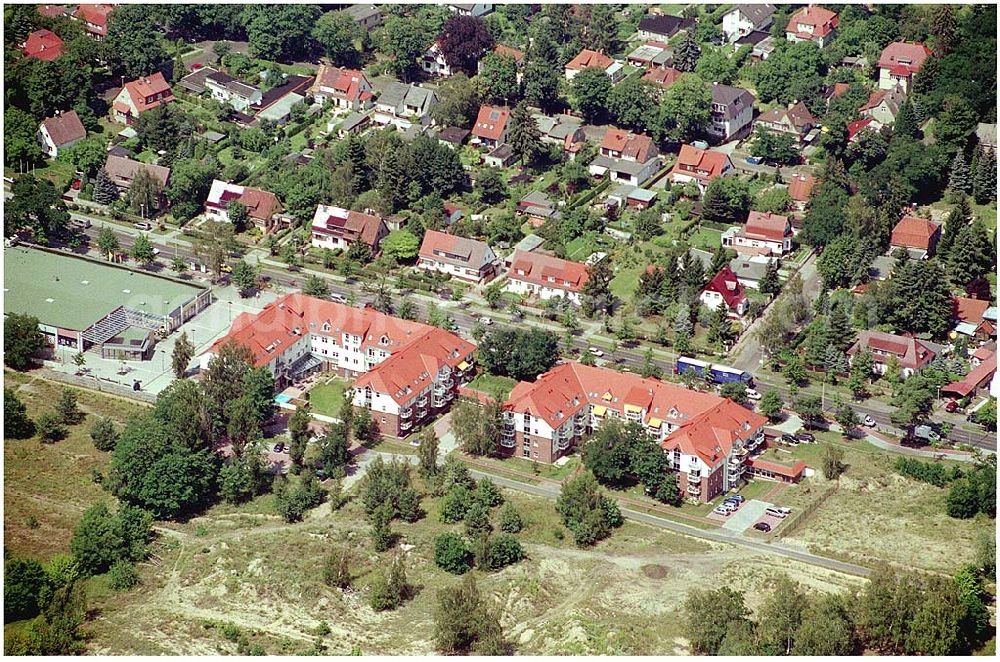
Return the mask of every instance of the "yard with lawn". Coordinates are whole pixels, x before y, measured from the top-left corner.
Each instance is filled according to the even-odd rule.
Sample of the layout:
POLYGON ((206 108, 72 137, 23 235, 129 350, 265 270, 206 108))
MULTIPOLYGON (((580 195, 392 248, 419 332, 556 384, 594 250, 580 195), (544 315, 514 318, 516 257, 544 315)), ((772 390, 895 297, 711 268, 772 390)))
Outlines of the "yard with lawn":
POLYGON ((692 248, 701 248, 713 252, 721 245, 721 241, 722 231, 704 227, 700 227, 688 237, 687 241, 692 248))
POLYGON ((491 394, 500 401, 506 400, 511 390, 517 384, 516 380, 508 377, 489 374, 490 373, 480 373, 471 381, 466 386, 473 389, 482 391, 491 394))
POLYGON ((325 381, 318 384, 308 391, 308 399, 312 411, 319 414, 335 418, 339 418, 343 402, 343 393, 352 385, 349 381, 335 377, 330 377, 325 381))

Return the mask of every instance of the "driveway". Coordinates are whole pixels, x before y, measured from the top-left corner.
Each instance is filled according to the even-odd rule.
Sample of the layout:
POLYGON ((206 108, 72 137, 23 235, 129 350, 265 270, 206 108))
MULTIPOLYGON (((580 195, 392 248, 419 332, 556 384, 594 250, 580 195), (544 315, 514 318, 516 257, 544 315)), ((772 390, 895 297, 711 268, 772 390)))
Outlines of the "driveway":
POLYGON ((773 504, 758 500, 749 500, 740 508, 728 518, 722 527, 735 533, 741 533, 754 524, 758 520, 763 517, 767 508, 773 507, 773 504))

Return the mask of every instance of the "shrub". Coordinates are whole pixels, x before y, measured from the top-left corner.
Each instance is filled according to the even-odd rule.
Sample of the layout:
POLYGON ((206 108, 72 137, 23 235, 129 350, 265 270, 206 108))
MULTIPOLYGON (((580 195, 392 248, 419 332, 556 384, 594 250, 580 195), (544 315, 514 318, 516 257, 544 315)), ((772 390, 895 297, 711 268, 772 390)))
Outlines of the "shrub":
POLYGON ((492 529, 489 519, 489 512, 486 506, 477 500, 472 502, 466 511, 464 518, 466 534, 473 538, 483 534, 488 534, 492 529))
POLYGON ((504 532, 514 534, 519 533, 524 527, 523 521, 516 508, 511 503, 507 503, 500 511, 499 516, 499 529, 504 532))
POLYGON ((497 570, 517 562, 523 559, 525 555, 520 543, 516 537, 508 533, 499 533, 489 539, 487 551, 487 565, 492 570, 497 570))
POLYGON ((488 508, 504 504, 504 498, 498 487, 489 479, 484 477, 478 481, 476 491, 474 496, 475 500, 481 503, 488 508))
POLYGON ((459 575, 468 571, 472 565, 472 554, 464 539, 460 535, 453 533, 439 534, 435 539, 435 564, 442 569, 453 574, 459 575))
POLYGON ((127 591, 137 586, 139 582, 139 578, 133 563, 125 560, 119 560, 113 564, 108 573, 109 585, 113 590, 120 591, 127 591))
POLYGON ((440 516, 441 520, 446 523, 453 523, 463 520, 470 504, 471 498, 471 493, 465 485, 459 484, 455 484, 450 488, 441 501, 440 516))
POLYGON ((39 613, 39 595, 47 582, 46 574, 41 564, 33 559, 13 559, 6 562, 4 569, 4 610, 5 620, 9 622, 34 617, 39 613))
POLYGON ((96 420, 91 427, 90 434, 96 449, 101 451, 108 452, 112 451, 117 442, 118 434, 113 421, 107 417, 101 417, 96 420))
POLYGON ((60 415, 52 412, 44 412, 38 418, 36 422, 36 430, 39 436, 44 443, 53 443, 64 439, 68 433, 60 415))

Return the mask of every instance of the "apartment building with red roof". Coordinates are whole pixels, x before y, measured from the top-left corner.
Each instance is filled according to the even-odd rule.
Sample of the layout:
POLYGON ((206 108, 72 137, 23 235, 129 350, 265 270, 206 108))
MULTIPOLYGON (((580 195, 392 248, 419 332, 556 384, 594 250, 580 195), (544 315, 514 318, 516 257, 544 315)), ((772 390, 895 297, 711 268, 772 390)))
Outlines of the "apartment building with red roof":
POLYGON ((706 502, 742 481, 748 453, 763 441, 764 417, 717 395, 690 390, 677 385, 605 368, 591 367, 575 362, 566 362, 541 375, 533 382, 519 382, 503 405, 504 416, 500 452, 549 464, 566 454, 606 420, 613 418, 642 425, 650 436, 650 443, 659 444, 670 459, 672 469, 678 473, 681 489, 690 497, 706 502))
POLYGON ((497 255, 488 244, 482 241, 461 237, 434 230, 426 230, 419 252, 418 268, 445 273, 462 280, 478 283, 488 282, 496 275, 499 262, 497 255))
POLYGON ((907 215, 894 226, 891 236, 890 245, 892 249, 903 248, 913 253, 916 257, 930 256, 934 254, 937 242, 940 238, 941 229, 939 224, 927 219, 907 215))
POLYGON ((821 7, 810 5, 795 12, 789 19, 786 29, 786 39, 791 42, 812 41, 822 48, 830 42, 837 27, 839 19, 837 13, 821 7))
POLYGON ((62 39, 54 33, 46 29, 41 29, 33 32, 28 35, 22 47, 22 51, 27 58, 32 58, 47 61, 51 61, 56 59, 62 55, 62 50, 64 43, 62 39))
POLYGON ((615 128, 609 128, 605 133, 599 147, 599 153, 591 162, 588 168, 590 174, 596 177, 607 177, 616 182, 620 182, 636 186, 640 186, 651 178, 660 168, 659 149, 649 136, 615 128))
POLYGON ((125 83, 112 102, 111 116, 114 121, 130 125, 134 123, 142 113, 174 100, 171 88, 161 72, 156 72, 148 76, 125 83))
POLYGON ((229 333, 215 342, 199 359, 203 370, 225 342, 232 341, 249 348, 256 367, 265 366, 272 373, 279 388, 317 370, 334 372, 342 377, 354 379, 354 407, 368 409, 382 434, 401 438, 450 406, 460 385, 469 379, 473 372, 475 346, 452 333, 428 325, 392 317, 367 308, 361 309, 293 292, 270 304, 257 314, 243 313, 233 321, 229 333))
POLYGON ((884 374, 893 358, 898 361, 903 379, 920 370, 936 358, 936 352, 921 341, 911 337, 901 336, 883 332, 866 330, 859 332, 856 342, 846 351, 852 363, 854 356, 865 349, 870 351, 874 360, 873 372, 880 375, 884 374))
POLYGON ((347 250, 352 243, 359 241, 369 246, 373 253, 377 253, 381 240, 390 233, 384 220, 378 216, 329 205, 318 205, 311 226, 313 247, 347 250))
POLYGON ((484 105, 480 108, 472 133, 474 142, 486 147, 494 148, 506 143, 508 135, 510 114, 510 110, 504 107, 484 105))
POLYGON ((224 222, 231 222, 229 211, 230 205, 237 203, 244 205, 250 221, 267 232, 275 228, 276 222, 276 217, 282 210, 280 203, 274 193, 259 189, 235 184, 214 179, 205 203, 206 216, 224 222))
POLYGON ((584 69, 593 68, 603 71, 614 84, 624 77, 624 67, 621 63, 602 53, 588 49, 584 49, 565 65, 564 74, 566 80, 571 80, 584 69))
POLYGON ((319 66, 313 85, 309 89, 310 94, 318 101, 323 102, 330 100, 335 107, 358 110, 362 110, 371 106, 374 98, 371 84, 362 71, 344 68, 338 68, 325 63, 319 66))
POLYGON ((751 211, 745 225, 733 228, 724 233, 722 237, 722 245, 733 248, 740 254, 765 255, 780 257, 790 252, 792 247, 792 228, 788 217, 783 215, 751 211))
POLYGON ((922 44, 909 42, 894 42, 886 46, 881 53, 878 61, 879 73, 879 88, 883 90, 890 90, 900 87, 908 94, 912 88, 913 77, 919 72, 927 58, 932 55, 932 51, 922 44))
POLYGON ((699 190, 703 193, 711 181, 717 177, 735 174, 735 170, 731 158, 725 153, 709 150, 704 150, 685 144, 681 148, 676 162, 669 175, 671 182, 681 184, 692 182, 698 186, 699 190))
POLYGON ((748 306, 748 301, 744 287, 730 267, 726 264, 703 289, 699 296, 700 301, 713 311, 721 306, 725 307, 730 316, 742 317, 748 306))
POLYGON ((511 257, 507 283, 505 289, 509 292, 545 300, 556 297, 561 297, 577 305, 581 303, 580 296, 583 286, 588 279, 588 270, 586 265, 539 253, 516 250, 511 257))
POLYGON ((65 112, 57 112, 55 116, 43 120, 39 127, 37 136, 44 152, 51 158, 57 158, 60 149, 64 149, 86 137, 86 131, 76 112, 73 110, 65 112))
POLYGON ((109 16, 116 7, 112 4, 80 4, 71 14, 72 18, 82 22, 88 35, 99 41, 103 40, 108 34, 108 22, 109 16))

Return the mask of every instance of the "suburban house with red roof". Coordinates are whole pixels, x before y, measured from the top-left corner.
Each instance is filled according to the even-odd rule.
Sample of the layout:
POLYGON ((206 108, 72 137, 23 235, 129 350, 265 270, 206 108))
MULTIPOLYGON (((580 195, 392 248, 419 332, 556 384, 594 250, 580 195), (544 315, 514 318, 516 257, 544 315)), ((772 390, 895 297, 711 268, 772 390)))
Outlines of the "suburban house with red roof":
POLYGON ((874 360, 873 372, 880 375, 884 375, 893 356, 899 363, 902 377, 905 378, 920 370, 934 360, 937 353, 921 341, 914 338, 876 331, 865 330, 859 332, 857 340, 847 352, 850 361, 852 362, 855 355, 867 348, 871 353, 874 360))
POLYGON ((883 125, 889 125, 894 123, 900 107, 907 97, 906 92, 899 86, 886 90, 876 90, 871 93, 868 100, 858 110, 863 117, 870 118, 883 125))
POLYGON ((921 69, 926 59, 933 53, 924 44, 903 42, 894 42, 884 48, 878 61, 879 73, 879 89, 890 90, 900 86, 907 94, 911 89, 914 75, 921 69))
MULTIPOLYGON (((493 54, 498 55, 508 56, 514 59, 517 69, 516 80, 519 85, 522 82, 523 74, 521 70, 524 63, 525 54, 523 51, 501 44, 497 44, 492 51, 493 54)), ((483 61, 481 58, 477 64, 477 73, 483 74, 483 61)))
POLYGON ((985 355, 973 369, 962 379, 951 383, 941 388, 941 393, 958 398, 963 398, 975 395, 978 390, 988 386, 995 376, 997 368, 997 357, 995 351, 986 351, 985 355))
POLYGON ((445 273, 459 279, 477 283, 488 282, 496 275, 499 261, 497 256, 487 243, 480 241, 433 230, 426 230, 419 252, 418 268, 445 273))
POLYGON ((86 137, 86 131, 75 110, 64 112, 57 112, 55 116, 46 119, 41 122, 37 135, 43 151, 51 158, 56 158, 60 150, 68 147, 86 137))
POLYGON ((730 316, 742 317, 748 308, 748 301, 744 287, 730 267, 727 265, 722 268, 702 290, 699 297, 700 301, 710 309, 715 310, 724 305, 730 316))
POLYGON ((786 39, 791 42, 812 41, 822 48, 830 42, 838 24, 838 14, 822 7, 811 5, 796 11, 789 19, 786 29, 786 39))
POLYGON ((785 108, 778 107, 760 115, 754 123, 754 127, 761 127, 771 133, 789 135, 800 145, 818 125, 818 121, 802 102, 797 102, 785 108))
POLYGON ((168 103, 174 100, 171 88, 161 72, 157 72, 149 76, 131 81, 125 84, 115 97, 112 104, 111 116, 114 121, 125 124, 133 124, 143 112, 150 110, 164 103, 168 103))
POLYGON ((874 132, 881 130, 882 124, 871 117, 865 117, 847 124, 847 138, 849 143, 857 143, 866 129, 874 132))
POLYGON ((358 110, 366 109, 372 105, 373 95, 372 86, 362 71, 343 68, 338 68, 325 64, 320 64, 313 84, 309 89, 310 94, 320 103, 330 100, 335 107, 358 110))
POLYGON ((354 408, 367 408, 382 434, 401 438, 450 406, 460 385, 472 377, 475 346, 452 333, 420 323, 392 317, 367 308, 361 309, 293 292, 268 305, 257 314, 243 313, 234 320, 228 334, 218 340, 199 358, 203 370, 226 342, 232 341, 249 349, 256 367, 267 366, 279 388, 318 370, 334 372, 344 378, 354 378, 354 408))
POLYGON ((599 148, 599 153, 591 162, 588 169, 591 175, 598 177, 608 176, 612 181, 625 183, 635 186, 640 186, 651 178, 660 168, 659 150, 653 140, 648 136, 610 127, 605 133, 599 148))
POLYGON ((473 142, 490 148, 494 148, 505 143, 508 136, 510 113, 509 109, 503 107, 483 105, 480 109, 472 131, 473 142))
POLYGON ((804 211, 809 200, 816 182, 812 176, 803 174, 793 174, 789 180, 788 189, 794 208, 798 211, 804 211))
POLYGON ((621 63, 602 53, 588 49, 584 49, 565 65, 564 73, 566 80, 572 80, 579 72, 589 68, 594 68, 602 70, 608 76, 612 83, 619 82, 624 76, 624 67, 621 63))
POLYGON ((997 332, 993 322, 994 320, 987 319, 987 311, 993 308, 989 300, 969 298, 969 297, 952 296, 953 320, 956 324, 953 332, 982 340, 987 340, 997 332))
POLYGON ((560 296, 576 305, 580 305, 580 293, 588 278, 588 273, 586 265, 539 253, 516 250, 511 257, 506 291, 521 295, 536 296, 540 299, 545 300, 560 296))
POLYGON ((722 245, 735 249, 738 253, 756 255, 768 255, 780 257, 790 252, 792 247, 792 234, 791 224, 787 216, 776 214, 751 211, 745 225, 731 228, 722 235, 722 245))
POLYGON ((670 88, 681 77, 682 73, 678 70, 671 67, 657 67, 649 70, 642 76, 642 80, 655 84, 658 88, 658 92, 664 91, 670 88))
POLYGON ((54 33, 46 29, 40 29, 29 34, 26 39, 22 47, 22 51, 27 58, 33 58, 45 61, 51 61, 56 59, 62 55, 62 50, 64 43, 62 39, 54 33))
POLYGON ((111 4, 80 4, 71 14, 71 18, 82 22, 88 35, 99 41, 103 40, 107 36, 108 30, 108 20, 109 16, 115 7, 111 4))
POLYGON ((313 247, 347 250, 352 243, 360 241, 370 247, 373 254, 377 252, 380 242, 390 233, 386 224, 379 216, 354 211, 334 206, 318 205, 311 226, 313 247))
POLYGON ((681 148, 676 162, 669 175, 671 182, 681 184, 694 182, 703 194, 710 182, 717 177, 735 174, 735 169, 729 155, 724 153, 710 150, 704 150, 685 144, 681 148))
POLYGON ((940 225, 928 219, 907 215, 896 224, 892 231, 890 245, 892 249, 905 248, 913 257, 920 258, 933 256, 937 243, 940 238, 941 230, 940 225))
POLYGON ((504 416, 500 446, 501 453, 550 464, 567 453, 607 420, 613 418, 642 425, 650 437, 650 443, 660 445, 669 458, 672 470, 677 472, 681 491, 688 497, 707 502, 719 494, 737 486, 743 481, 749 452, 763 444, 764 417, 719 396, 687 389, 677 385, 605 368, 591 367, 570 361, 559 365, 530 382, 516 384, 503 406, 504 416))
POLYGON ((706 129, 708 134, 724 142, 737 138, 743 137, 748 133, 753 122, 753 109, 754 97, 750 92, 742 88, 716 83, 712 83, 710 121, 706 129))
POLYGON ((273 229, 276 224, 276 217, 281 211, 281 205, 273 193, 259 189, 234 184, 218 180, 214 180, 205 203, 205 210, 208 217, 225 222, 230 222, 229 208, 231 204, 238 203, 244 205, 250 221, 267 232, 273 229))

